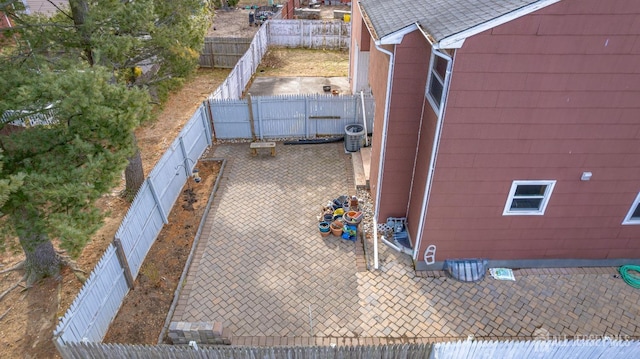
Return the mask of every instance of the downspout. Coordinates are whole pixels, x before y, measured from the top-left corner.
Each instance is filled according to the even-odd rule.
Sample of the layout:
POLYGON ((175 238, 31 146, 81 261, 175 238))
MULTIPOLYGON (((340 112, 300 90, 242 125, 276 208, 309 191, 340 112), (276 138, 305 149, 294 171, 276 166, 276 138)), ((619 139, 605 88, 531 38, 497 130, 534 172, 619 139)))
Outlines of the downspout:
POLYGON ((379 269, 378 250, 378 237, 377 228, 382 182, 382 178, 384 165, 384 161, 386 149, 388 124, 390 107, 391 92, 393 81, 394 59, 394 53, 391 52, 380 47, 379 43, 374 42, 376 49, 389 56, 389 64, 385 102, 384 118, 383 122, 382 137, 378 170, 376 196, 376 200, 373 219, 374 243, 374 269, 379 269))
POLYGON ((368 133, 366 117, 366 110, 364 97, 362 89, 360 92, 361 103, 363 112, 363 123, 365 135, 365 147, 369 147, 368 137, 368 133))
MULTIPOLYGON (((449 63, 445 76, 444 83, 444 89, 445 89, 438 113, 436 125, 436 131, 434 135, 434 139, 430 159, 430 163, 425 188, 425 192, 422 205, 418 230, 418 235, 413 255, 414 262, 417 258, 421 242, 424 232, 424 223, 426 219, 427 210, 431 192, 431 188, 433 183, 433 176, 435 168, 435 162, 437 158, 437 154, 439 147, 443 121, 446 110, 446 105, 449 91, 450 75, 453 65, 453 58, 440 50, 437 44, 433 44, 434 51, 438 52, 443 57, 447 59, 449 63)), ((429 38, 421 29, 425 37, 429 38)))

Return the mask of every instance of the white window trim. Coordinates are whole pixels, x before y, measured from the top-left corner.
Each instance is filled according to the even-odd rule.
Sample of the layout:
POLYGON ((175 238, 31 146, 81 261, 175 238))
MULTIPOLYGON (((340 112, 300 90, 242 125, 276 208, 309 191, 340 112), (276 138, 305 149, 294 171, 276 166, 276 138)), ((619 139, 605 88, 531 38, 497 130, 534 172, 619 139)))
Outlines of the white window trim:
POLYGON ((512 215, 544 215, 546 208, 554 188, 556 181, 554 180, 515 180, 512 184, 503 212, 503 216, 512 215), (535 210, 526 210, 512 211, 511 206, 516 190, 519 185, 545 185, 547 186, 539 209, 535 210))
POLYGON ((622 223, 624 225, 636 225, 640 224, 640 218, 635 218, 635 219, 631 217, 636 208, 640 205, 640 193, 638 193, 622 223))
POLYGON ((447 91, 448 83, 448 77, 450 76, 451 66, 451 62, 447 58, 433 50, 432 50, 429 67, 429 71, 427 77, 427 82, 425 90, 425 93, 428 100, 433 109, 438 114, 444 101, 447 91), (432 97, 430 91, 429 91, 433 77, 434 75, 439 77, 438 73, 434 74, 435 57, 437 56, 441 58, 446 61, 447 61, 447 65, 445 74, 445 78, 441 79, 442 81, 442 94, 441 99, 437 100, 432 97))

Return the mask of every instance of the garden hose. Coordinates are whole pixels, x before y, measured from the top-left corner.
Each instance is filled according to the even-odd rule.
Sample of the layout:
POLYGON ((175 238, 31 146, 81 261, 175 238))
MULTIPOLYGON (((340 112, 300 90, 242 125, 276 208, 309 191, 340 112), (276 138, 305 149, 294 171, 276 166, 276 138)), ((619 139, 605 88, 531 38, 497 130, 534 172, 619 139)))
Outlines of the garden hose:
POLYGON ((624 281, 629 285, 635 288, 640 289, 640 265, 624 265, 619 268, 619 272, 624 281), (630 271, 637 272, 632 274, 630 271))

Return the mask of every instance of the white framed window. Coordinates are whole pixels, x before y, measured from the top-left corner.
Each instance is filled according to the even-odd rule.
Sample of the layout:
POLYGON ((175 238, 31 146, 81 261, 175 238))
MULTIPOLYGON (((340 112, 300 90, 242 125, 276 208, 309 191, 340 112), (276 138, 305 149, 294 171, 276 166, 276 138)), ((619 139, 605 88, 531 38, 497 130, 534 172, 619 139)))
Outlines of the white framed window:
POLYGON ((504 208, 503 215, 543 215, 556 182, 555 180, 517 180, 513 182, 504 208))
POLYGON ((640 193, 639 193, 634 200, 631 206, 629 211, 623 221, 622 224, 626 225, 631 224, 640 224, 640 193))
POLYGON ((436 113, 438 112, 442 104, 444 96, 446 92, 447 77, 450 71, 451 61, 442 54, 436 51, 433 51, 431 57, 429 75, 427 82, 426 95, 431 105, 436 113))

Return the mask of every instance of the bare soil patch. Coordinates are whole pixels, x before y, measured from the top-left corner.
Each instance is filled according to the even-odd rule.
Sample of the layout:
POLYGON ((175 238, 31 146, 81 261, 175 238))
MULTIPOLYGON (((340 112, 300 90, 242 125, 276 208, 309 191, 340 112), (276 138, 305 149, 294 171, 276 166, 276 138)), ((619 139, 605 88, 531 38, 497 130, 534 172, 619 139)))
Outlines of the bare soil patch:
POLYGON ((294 48, 270 48, 263 58, 263 60, 258 68, 255 76, 260 77, 295 77, 299 76, 314 77, 344 77, 348 76, 349 54, 347 51, 323 50, 317 50, 294 48))

